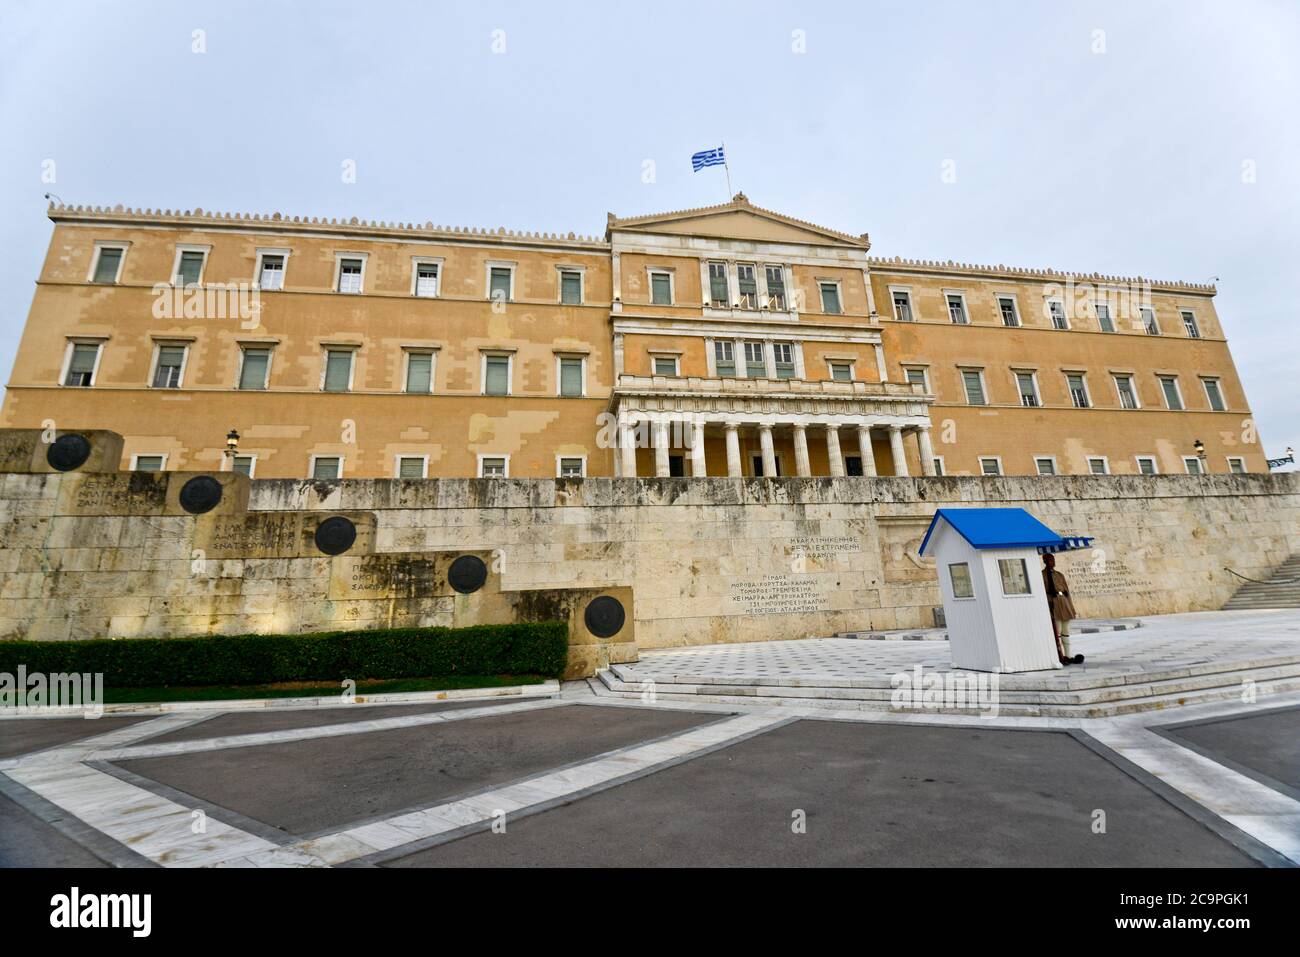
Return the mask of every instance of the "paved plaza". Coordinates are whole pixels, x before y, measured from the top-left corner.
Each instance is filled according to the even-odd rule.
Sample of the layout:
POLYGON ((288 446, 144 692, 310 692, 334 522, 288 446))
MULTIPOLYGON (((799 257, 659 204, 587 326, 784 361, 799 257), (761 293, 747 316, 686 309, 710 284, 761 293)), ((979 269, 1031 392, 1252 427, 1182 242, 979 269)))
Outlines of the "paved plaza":
MULTIPOLYGON (((0 721, 0 863, 9 866, 769 866, 958 865, 1243 867, 1300 865, 1300 693, 1261 686, 1256 694, 1100 717, 935 714, 777 706, 757 698, 721 704, 708 696, 627 698, 600 692, 601 682, 583 681, 472 700, 242 707, 215 704, 99 718, 16 718, 0 721)), ((646 653, 635 667, 666 678, 850 682, 888 667, 943 667, 946 643, 842 639, 677 649, 646 653)), ((1094 673, 1118 679, 1152 668, 1185 670, 1224 654, 1259 663, 1287 656, 1300 640, 1300 617, 1291 612, 1154 618, 1135 631, 1079 638, 1094 673)))

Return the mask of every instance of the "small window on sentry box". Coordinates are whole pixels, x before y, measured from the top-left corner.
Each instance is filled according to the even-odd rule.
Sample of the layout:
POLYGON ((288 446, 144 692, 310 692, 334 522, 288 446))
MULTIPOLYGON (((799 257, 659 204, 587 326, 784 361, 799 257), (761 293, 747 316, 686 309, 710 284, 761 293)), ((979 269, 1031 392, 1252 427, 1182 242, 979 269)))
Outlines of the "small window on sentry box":
POLYGON ((998 559, 1003 592, 1004 595, 1030 595, 1030 587, 1025 560, 1022 558, 998 559))
POLYGON ((971 579, 969 565, 965 563, 953 563, 948 566, 951 584, 954 598, 973 598, 973 587, 971 579))

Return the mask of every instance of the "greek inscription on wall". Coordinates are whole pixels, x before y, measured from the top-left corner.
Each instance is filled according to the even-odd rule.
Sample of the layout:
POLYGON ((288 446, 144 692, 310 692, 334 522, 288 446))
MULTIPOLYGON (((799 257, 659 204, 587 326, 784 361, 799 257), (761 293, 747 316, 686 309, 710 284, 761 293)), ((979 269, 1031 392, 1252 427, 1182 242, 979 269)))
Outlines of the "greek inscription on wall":
POLYGON ((1152 581, 1132 569, 1122 558, 1101 557, 1091 559, 1083 558, 1072 560, 1068 568, 1061 569, 1067 574, 1072 596, 1104 595, 1113 593, 1151 590, 1155 587, 1152 581))
POLYGON ((827 596, 820 591, 818 578, 775 574, 756 579, 732 582, 729 596, 733 607, 746 614, 757 615, 767 615, 810 612, 826 610, 828 606, 827 596))
POLYGON ((807 555, 821 555, 858 553, 862 551, 861 540, 854 536, 798 536, 790 540, 792 550, 801 551, 807 555))

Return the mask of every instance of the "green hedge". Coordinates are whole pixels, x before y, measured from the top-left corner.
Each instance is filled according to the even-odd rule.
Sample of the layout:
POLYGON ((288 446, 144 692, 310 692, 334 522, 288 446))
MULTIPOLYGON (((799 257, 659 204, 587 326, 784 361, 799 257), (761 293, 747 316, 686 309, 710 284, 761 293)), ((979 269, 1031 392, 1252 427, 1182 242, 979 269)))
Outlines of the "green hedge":
POLYGON ((292 681, 429 677, 452 675, 538 674, 557 678, 565 668, 568 641, 567 626, 563 621, 446 628, 421 628, 345 631, 300 635, 250 635, 186 638, 65 641, 0 641, 0 671, 15 675, 20 664, 30 673, 103 673, 106 687, 139 687, 262 684, 292 681))

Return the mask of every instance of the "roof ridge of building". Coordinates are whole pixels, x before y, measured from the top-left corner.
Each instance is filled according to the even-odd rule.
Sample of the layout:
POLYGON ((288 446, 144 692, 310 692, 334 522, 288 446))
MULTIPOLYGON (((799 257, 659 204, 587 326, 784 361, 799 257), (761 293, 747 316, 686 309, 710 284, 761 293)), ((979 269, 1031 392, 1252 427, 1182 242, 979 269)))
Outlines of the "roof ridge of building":
POLYGON ((732 199, 724 203, 627 217, 618 217, 614 212, 607 213, 607 228, 623 225, 631 225, 670 217, 691 216, 733 210, 745 209, 764 214, 784 222, 805 227, 844 239, 856 245, 870 242, 866 233, 857 236, 753 204, 743 192, 737 192, 732 199))
POLYGON ((1040 267, 1026 267, 964 263, 951 260, 946 261, 908 258, 899 256, 889 257, 872 256, 868 258, 869 266, 882 268, 895 267, 963 273, 987 273, 1038 279, 1078 279, 1107 283, 1142 283, 1161 288, 1179 288, 1202 293, 1217 294, 1217 286, 1213 283, 1197 283, 1180 280, 1158 280, 1140 276, 1122 276, 1105 274, 1098 272, 1084 273, 1040 267))
POLYGON ((51 201, 46 212, 52 220, 83 215, 145 220, 168 219, 227 225, 242 224, 283 227, 288 226, 351 230, 364 229, 502 240, 506 239, 605 245, 604 237, 577 234, 573 232, 563 234, 540 231, 511 230, 501 227, 494 229, 460 226, 436 225, 430 221, 421 224, 352 218, 291 216, 280 213, 213 212, 197 207, 191 210, 128 207, 121 204, 109 206, 55 203, 51 201))

